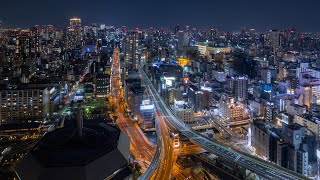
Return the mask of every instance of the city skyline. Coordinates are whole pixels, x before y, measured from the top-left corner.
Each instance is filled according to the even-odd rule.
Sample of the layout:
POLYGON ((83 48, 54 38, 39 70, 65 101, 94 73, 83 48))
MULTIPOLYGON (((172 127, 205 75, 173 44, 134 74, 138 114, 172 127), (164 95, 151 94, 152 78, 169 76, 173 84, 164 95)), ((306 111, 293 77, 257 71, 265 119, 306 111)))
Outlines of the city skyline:
POLYGON ((141 0, 132 2, 127 0, 120 2, 112 1, 104 2, 100 2, 96 0, 90 1, 90 5, 87 3, 77 3, 73 1, 64 2, 58 0, 54 3, 44 2, 39 2, 35 1, 21 2, 16 6, 16 2, 3 2, 0 8, 0 21, 3 21, 3 26, 8 28, 17 27, 27 28, 37 24, 52 24, 59 27, 65 27, 70 17, 79 17, 83 19, 83 24, 98 23, 102 23, 119 26, 125 25, 131 28, 138 27, 144 28, 151 27, 161 27, 172 26, 176 24, 187 25, 198 27, 204 27, 211 26, 227 31, 237 31, 242 27, 255 28, 259 31, 264 31, 270 29, 278 29, 295 27, 301 31, 308 32, 319 32, 320 25, 315 24, 319 15, 317 13, 316 8, 320 3, 314 0, 309 3, 301 3, 297 1, 284 1, 278 2, 274 0, 263 3, 250 0, 245 2, 231 1, 227 2, 202 0, 192 3, 192 1, 176 2, 171 2, 167 0, 159 2, 152 2, 141 0), (15 10, 5 7, 15 7, 15 10), (62 2, 65 5, 61 6, 62 2))

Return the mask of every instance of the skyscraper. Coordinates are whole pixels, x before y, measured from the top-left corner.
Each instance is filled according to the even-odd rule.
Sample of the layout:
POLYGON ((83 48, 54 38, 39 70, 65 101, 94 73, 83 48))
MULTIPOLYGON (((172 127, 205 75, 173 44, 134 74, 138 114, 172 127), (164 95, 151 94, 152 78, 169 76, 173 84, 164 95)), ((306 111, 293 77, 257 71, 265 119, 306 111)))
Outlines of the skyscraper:
POLYGON ((178 34, 178 48, 177 48, 179 52, 182 52, 183 51, 183 47, 188 45, 188 41, 189 41, 188 37, 188 33, 183 31, 179 31, 178 34))
POLYGON ((270 41, 270 45, 273 49, 273 51, 275 51, 280 48, 280 34, 278 30, 270 30, 269 35, 270 41))
POLYGON ((70 25, 67 29, 66 36, 66 47, 69 51, 70 50, 76 49, 81 47, 82 43, 82 32, 81 19, 77 18, 74 18, 70 19, 70 25))
POLYGON ((139 39, 138 32, 134 31, 132 31, 128 33, 125 40, 125 60, 126 68, 129 69, 136 68, 138 64, 139 58, 139 53, 138 49, 139 43, 139 39))
POLYGON ((40 53, 41 51, 41 47, 40 34, 40 30, 39 26, 35 26, 35 27, 30 28, 31 34, 31 39, 30 46, 32 53, 40 53))
POLYGON ((213 39, 217 38, 217 29, 211 29, 210 32, 210 39, 213 40, 213 39))
POLYGON ((177 24, 174 28, 174 33, 177 34, 181 29, 181 28, 179 24, 177 24))
POLYGON ((30 57, 30 31, 24 30, 17 35, 16 43, 15 46, 16 46, 15 49, 16 55, 22 57, 27 58, 25 57, 30 57))
POLYGON ((74 18, 70 19, 70 27, 74 28, 77 27, 81 27, 81 19, 79 18, 74 18))
POLYGON ((203 95, 203 91, 198 88, 197 86, 191 85, 190 84, 188 91, 188 96, 190 104, 192 104, 194 108, 194 111, 197 112, 202 110, 203 108, 203 100, 202 102, 203 95))

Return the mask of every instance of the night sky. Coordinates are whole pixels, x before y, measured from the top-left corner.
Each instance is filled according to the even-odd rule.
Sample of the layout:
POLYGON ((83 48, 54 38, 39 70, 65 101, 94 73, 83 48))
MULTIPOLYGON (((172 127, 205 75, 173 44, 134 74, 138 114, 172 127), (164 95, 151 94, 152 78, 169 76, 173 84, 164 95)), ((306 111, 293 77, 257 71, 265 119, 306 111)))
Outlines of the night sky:
POLYGON ((2 0, 0 7, 0 20, 4 21, 4 27, 29 27, 38 24, 52 24, 62 28, 68 24, 68 19, 76 16, 82 18, 84 24, 88 24, 93 22, 102 23, 109 25, 126 25, 131 28, 138 27, 152 27, 171 26, 175 24, 187 25, 199 27, 207 26, 211 25, 220 29, 230 31, 239 31, 240 27, 254 27, 260 31, 266 30, 272 28, 276 29, 278 28, 295 27, 300 31, 307 31, 320 32, 320 12, 318 9, 320 6, 319 0, 230 0, 130 0, 28 0, 2 0))

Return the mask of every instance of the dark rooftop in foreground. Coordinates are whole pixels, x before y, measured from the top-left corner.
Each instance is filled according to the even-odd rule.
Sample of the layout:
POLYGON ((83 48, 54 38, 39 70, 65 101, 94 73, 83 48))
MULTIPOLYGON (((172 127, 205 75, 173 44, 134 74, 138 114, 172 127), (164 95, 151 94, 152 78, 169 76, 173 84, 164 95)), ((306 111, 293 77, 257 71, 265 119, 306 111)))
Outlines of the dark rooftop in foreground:
POLYGON ((34 148, 22 161, 16 168, 18 175, 24 180, 31 180, 35 179, 42 180, 63 180, 67 179, 92 180, 109 178, 114 179, 118 177, 128 177, 131 173, 127 166, 129 154, 130 140, 120 131, 118 127, 109 125, 102 121, 97 120, 81 121, 77 118, 74 123, 46 134, 34 148), (80 122, 84 122, 83 127, 78 124, 80 122))
POLYGON ((107 129, 103 126, 109 126, 102 123, 97 126, 93 126, 87 125, 83 130, 83 136, 81 137, 76 136, 76 129, 71 126, 61 129, 59 129, 51 133, 49 133, 40 141, 36 147, 31 153, 46 167, 61 166, 61 165, 66 166, 85 165, 105 154, 111 151, 117 147, 120 131, 114 127, 110 127, 107 129))

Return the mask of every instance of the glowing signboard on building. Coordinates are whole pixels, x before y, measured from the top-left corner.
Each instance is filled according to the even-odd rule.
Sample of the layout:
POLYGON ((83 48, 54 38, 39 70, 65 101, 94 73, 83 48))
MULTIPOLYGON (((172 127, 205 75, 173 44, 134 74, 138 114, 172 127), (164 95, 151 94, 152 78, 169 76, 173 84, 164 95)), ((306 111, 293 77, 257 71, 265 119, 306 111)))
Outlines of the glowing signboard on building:
POLYGON ((210 87, 201 86, 201 90, 206 91, 212 92, 212 88, 210 87))
POLYGON ((146 110, 153 110, 154 109, 154 105, 153 104, 151 105, 141 105, 140 108, 141 111, 146 110))

